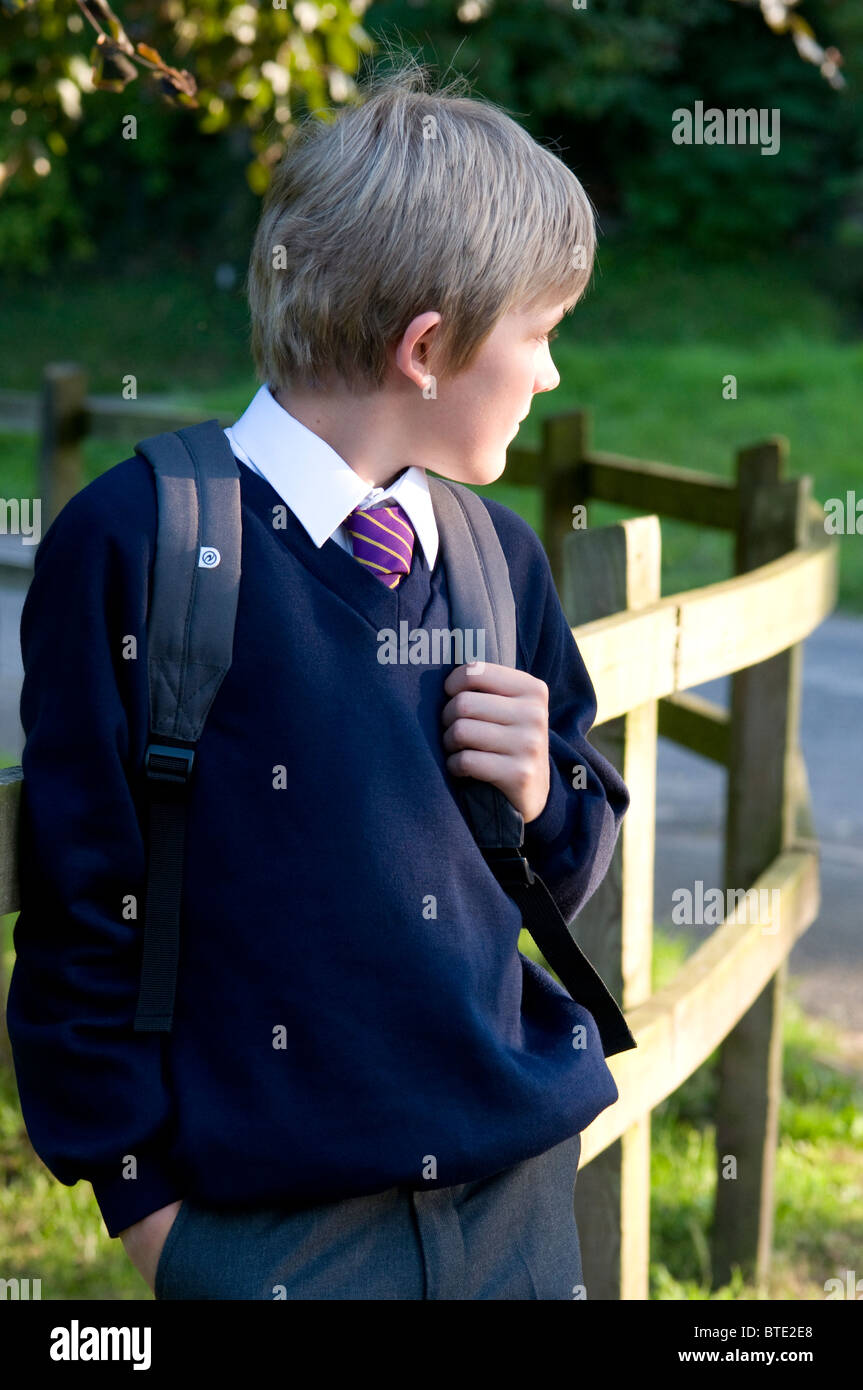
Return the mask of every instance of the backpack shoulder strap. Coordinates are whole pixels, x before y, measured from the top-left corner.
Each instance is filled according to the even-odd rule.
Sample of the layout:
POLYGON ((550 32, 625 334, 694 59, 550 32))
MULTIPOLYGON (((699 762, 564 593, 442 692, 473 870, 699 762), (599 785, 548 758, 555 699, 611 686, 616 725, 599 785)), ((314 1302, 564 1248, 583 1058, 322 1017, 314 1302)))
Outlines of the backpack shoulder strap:
POLYGON ((240 574, 240 474, 229 445, 216 419, 201 424, 153 436, 134 446, 149 461, 155 474, 159 519, 151 614, 148 621, 148 671, 150 682, 150 717, 151 735, 193 743, 199 738, 216 693, 231 663, 240 574))
POLYGON ((438 527, 453 613, 471 615, 486 632, 486 656, 490 662, 514 667, 516 663, 516 612, 507 563, 491 518, 480 497, 463 485, 429 476, 428 482, 438 527))
MULTIPOLYGON (((594 1017, 606 1057, 637 1046, 620 1008, 574 938, 549 889, 523 855, 524 820, 503 793, 489 783, 470 778, 458 780, 466 818, 493 876, 521 910, 523 924, 574 1000, 589 1010, 594 1017)), ((484 630, 486 658, 494 664, 516 666, 516 612, 507 563, 491 518, 480 497, 462 485, 428 476, 450 598, 450 622, 454 628, 484 630)))
MULTIPOLYGON (((491 518, 480 497, 462 485, 429 476, 428 480, 437 525, 450 599, 450 620, 453 628, 483 633, 485 657, 492 664, 516 666, 516 613, 507 563, 491 518)), ((461 780, 459 788, 467 822, 482 850, 517 849, 523 844, 524 820, 500 790, 490 784, 472 778, 461 780)))
POLYGON ((145 763, 149 824, 143 958, 135 1031, 171 1031, 177 965, 187 798, 196 745, 220 685, 231 664, 240 575, 241 523, 239 467, 216 419, 150 437, 134 446, 154 470, 158 507, 158 526, 151 609, 147 624, 150 727, 145 763))

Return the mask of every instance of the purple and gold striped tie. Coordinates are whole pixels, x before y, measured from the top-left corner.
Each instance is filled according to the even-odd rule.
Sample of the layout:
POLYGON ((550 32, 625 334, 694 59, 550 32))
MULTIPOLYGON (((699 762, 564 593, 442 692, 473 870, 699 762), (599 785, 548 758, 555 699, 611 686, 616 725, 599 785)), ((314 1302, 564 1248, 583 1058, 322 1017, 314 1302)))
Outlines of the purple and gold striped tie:
POLYGON ((394 589, 411 569, 415 533, 406 515, 396 502, 372 509, 355 508, 345 522, 351 541, 355 558, 389 588, 394 589))

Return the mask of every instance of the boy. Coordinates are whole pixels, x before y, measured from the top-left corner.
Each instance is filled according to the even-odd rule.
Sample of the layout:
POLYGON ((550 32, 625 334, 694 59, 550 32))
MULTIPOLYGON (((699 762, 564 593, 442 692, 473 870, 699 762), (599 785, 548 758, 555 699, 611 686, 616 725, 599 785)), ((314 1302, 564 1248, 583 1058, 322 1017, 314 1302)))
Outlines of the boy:
POLYGON ((409 62, 330 123, 306 121, 273 177, 252 253, 249 294, 260 391, 227 435, 240 469, 244 549, 233 658, 198 744, 185 843, 181 948, 172 1035, 134 1033, 144 869, 141 768, 148 731, 146 619, 157 529, 154 478, 140 456, 120 463, 74 497, 43 539, 22 620, 24 768, 22 903, 8 1016, 23 1110, 33 1145, 61 1182, 90 1179, 104 1219, 159 1299, 570 1299, 584 1294, 572 1198, 582 1130, 618 1096, 592 1015, 517 948, 521 913, 489 872, 459 805, 460 778, 493 783, 525 818, 524 852, 570 921, 604 876, 629 795, 619 775, 587 742, 596 699, 535 534, 512 510, 485 500, 506 557, 518 613, 518 667, 380 662, 382 631, 448 627, 448 599, 426 469, 469 485, 494 482, 534 394, 559 385, 548 344, 555 325, 584 292, 595 250, 591 207, 575 176, 497 108, 444 89, 430 92, 424 71, 409 62), (587 787, 573 787, 575 766, 587 768, 587 787))

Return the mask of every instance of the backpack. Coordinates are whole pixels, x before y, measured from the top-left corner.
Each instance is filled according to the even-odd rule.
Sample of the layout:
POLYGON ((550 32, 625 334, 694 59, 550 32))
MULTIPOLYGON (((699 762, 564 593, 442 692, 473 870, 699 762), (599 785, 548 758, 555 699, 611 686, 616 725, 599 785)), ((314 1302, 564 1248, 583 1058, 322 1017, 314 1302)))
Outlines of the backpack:
MULTIPOLYGON (((140 985, 134 1031, 170 1033, 172 1025, 178 956, 187 793, 194 766, 195 748, 210 709, 231 662, 240 576, 241 538, 240 467, 217 420, 151 436, 134 446, 153 468, 157 492, 158 528, 151 603, 147 624, 150 726, 144 764, 148 816, 146 897, 140 985)), ((637 1046, 614 998, 575 941, 551 893, 521 852, 525 822, 507 798, 489 782, 459 778, 464 814, 491 873, 521 911, 524 926, 573 999, 593 1014, 606 1057, 637 1046)), ((489 515, 480 498, 463 485, 428 477, 451 603, 450 628, 485 631, 485 659, 495 664, 516 665, 516 616, 507 563, 489 515)))

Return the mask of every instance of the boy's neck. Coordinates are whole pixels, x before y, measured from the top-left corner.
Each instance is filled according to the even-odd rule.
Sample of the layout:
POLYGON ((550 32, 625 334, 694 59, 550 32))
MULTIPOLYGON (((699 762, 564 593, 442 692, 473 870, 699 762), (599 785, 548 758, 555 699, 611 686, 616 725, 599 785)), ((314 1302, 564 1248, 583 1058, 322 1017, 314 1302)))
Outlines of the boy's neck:
POLYGON ((398 413, 384 391, 361 396, 337 391, 305 392, 280 388, 271 392, 278 404, 302 424, 322 439, 371 487, 386 487, 414 462, 405 443, 398 413))

